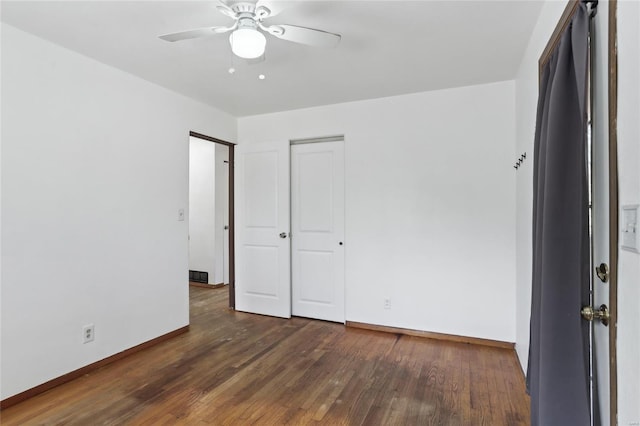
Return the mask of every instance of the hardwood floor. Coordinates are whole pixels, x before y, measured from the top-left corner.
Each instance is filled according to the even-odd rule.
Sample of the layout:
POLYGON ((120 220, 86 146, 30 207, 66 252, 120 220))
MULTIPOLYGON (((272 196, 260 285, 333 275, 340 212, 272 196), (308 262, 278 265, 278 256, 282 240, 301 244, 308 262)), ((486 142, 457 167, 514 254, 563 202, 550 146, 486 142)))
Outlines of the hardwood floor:
POLYGON ((191 287, 191 326, 188 332, 2 411, 2 425, 120 425, 124 424, 157 425, 185 424, 192 425, 280 424, 367 425, 529 425, 529 403, 519 365, 512 350, 450 342, 350 328, 337 324, 300 318, 286 320, 230 311, 227 307, 227 290, 191 287))

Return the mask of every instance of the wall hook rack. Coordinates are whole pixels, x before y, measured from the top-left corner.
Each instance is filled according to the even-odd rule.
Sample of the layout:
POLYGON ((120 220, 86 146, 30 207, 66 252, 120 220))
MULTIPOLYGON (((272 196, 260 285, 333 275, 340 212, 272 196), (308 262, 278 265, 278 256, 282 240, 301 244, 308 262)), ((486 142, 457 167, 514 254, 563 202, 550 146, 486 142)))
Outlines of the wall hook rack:
POLYGON ((518 170, 520 166, 524 163, 524 161, 527 157, 526 152, 525 152, 520 155, 519 159, 516 160, 516 162, 513 167, 514 167, 514 169, 518 170))

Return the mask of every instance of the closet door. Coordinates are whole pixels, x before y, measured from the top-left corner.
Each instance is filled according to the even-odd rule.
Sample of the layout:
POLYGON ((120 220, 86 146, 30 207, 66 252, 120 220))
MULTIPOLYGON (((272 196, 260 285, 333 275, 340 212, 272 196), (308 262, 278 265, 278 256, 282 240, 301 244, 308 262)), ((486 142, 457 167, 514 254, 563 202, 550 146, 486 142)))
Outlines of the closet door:
POLYGON ((291 147, 291 164, 292 180, 291 185, 292 207, 292 310, 293 315, 345 323, 344 254, 344 149, 343 142, 323 142, 297 145, 291 147))
POLYGON ((290 164, 290 153, 288 140, 281 143, 263 143, 251 145, 241 145, 237 146, 236 175, 236 247, 235 251, 236 267, 236 309, 242 311, 287 318, 291 317, 290 244, 290 206, 289 202, 290 188, 289 178, 290 164))

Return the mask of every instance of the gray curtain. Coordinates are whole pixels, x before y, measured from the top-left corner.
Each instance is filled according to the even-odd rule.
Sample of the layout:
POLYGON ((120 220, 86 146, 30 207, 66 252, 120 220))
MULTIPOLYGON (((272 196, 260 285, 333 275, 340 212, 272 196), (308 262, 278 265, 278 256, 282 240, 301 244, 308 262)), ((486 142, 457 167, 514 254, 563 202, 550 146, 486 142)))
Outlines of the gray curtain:
POLYGON ((589 303, 589 268, 588 187, 586 162, 587 96, 587 78, 589 13, 585 4, 581 3, 550 59, 543 68, 540 83, 534 151, 534 168, 532 306, 530 329, 530 345, 527 378, 527 389, 531 397, 531 425, 586 426, 590 424, 589 358, 589 324, 581 319, 580 308, 589 303))

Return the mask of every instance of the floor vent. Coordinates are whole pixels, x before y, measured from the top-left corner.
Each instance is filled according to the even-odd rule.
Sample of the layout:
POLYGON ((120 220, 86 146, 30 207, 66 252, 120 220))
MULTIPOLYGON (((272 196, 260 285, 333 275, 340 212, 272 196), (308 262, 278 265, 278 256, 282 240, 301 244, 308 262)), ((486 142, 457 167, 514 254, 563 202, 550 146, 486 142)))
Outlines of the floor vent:
POLYGON ((208 279, 208 272, 198 271, 189 270, 189 281, 203 283, 207 284, 209 280, 208 279))

